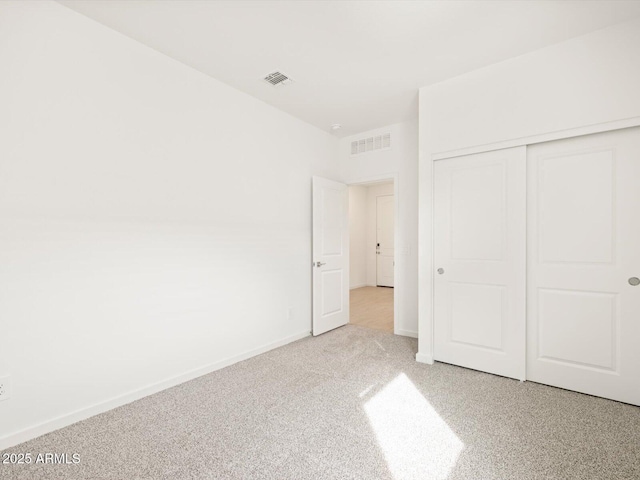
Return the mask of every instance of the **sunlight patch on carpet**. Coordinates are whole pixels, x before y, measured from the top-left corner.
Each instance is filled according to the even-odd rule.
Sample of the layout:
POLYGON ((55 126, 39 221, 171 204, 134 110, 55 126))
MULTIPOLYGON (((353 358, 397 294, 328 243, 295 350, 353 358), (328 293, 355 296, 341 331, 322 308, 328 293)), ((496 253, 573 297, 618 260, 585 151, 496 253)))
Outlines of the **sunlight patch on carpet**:
POLYGON ((453 469, 461 452, 464 448, 464 444, 443 420, 406 375, 402 373, 366 402, 364 408, 389 468, 395 480, 426 479, 445 480, 453 469))

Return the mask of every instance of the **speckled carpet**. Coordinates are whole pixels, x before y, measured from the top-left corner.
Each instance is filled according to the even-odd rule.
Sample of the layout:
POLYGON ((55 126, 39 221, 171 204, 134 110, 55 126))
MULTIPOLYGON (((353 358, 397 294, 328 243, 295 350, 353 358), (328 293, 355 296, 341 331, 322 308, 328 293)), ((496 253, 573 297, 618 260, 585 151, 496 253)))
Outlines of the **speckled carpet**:
POLYGON ((80 464, 37 464, 14 466, 0 464, 0 479, 92 479, 129 480, 142 479, 395 479, 445 480, 524 479, 640 479, 640 408, 527 382, 520 382, 444 364, 429 366, 414 362, 417 341, 358 326, 347 326, 316 338, 307 338, 20 445, 4 452, 58 453, 79 454, 80 464))

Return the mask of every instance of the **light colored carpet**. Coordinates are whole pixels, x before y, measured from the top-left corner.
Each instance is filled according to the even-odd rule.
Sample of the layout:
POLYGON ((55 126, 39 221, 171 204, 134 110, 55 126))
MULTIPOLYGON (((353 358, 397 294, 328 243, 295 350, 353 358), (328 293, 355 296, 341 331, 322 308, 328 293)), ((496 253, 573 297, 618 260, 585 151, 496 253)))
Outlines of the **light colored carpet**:
POLYGON ((394 289, 385 287, 363 287, 350 290, 350 315, 349 324, 358 325, 385 331, 390 332, 394 332, 394 289))
POLYGON ((157 479, 439 479, 446 480, 521 479, 640 479, 640 408, 527 382, 516 381, 443 364, 431 366, 415 363, 416 341, 367 328, 347 326, 316 338, 305 339, 12 448, 12 452, 79 453, 80 465, 37 465, 13 467, 0 465, 1 479, 108 479, 112 480, 157 479))

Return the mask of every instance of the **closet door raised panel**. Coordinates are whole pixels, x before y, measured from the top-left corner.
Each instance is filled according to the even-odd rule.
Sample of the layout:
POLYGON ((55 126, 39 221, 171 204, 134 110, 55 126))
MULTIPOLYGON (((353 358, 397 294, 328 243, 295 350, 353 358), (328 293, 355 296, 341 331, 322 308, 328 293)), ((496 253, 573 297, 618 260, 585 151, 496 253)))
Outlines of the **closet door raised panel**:
POLYGON ((435 165, 434 196, 435 266, 435 359, 441 361, 509 377, 523 379, 525 371, 525 275, 526 155, 524 147, 515 148, 437 161, 435 165))
POLYGON ((631 286, 629 280, 640 275, 640 129, 634 128, 536 145, 528 148, 529 212, 527 378, 537 382, 640 405, 640 287, 631 286))

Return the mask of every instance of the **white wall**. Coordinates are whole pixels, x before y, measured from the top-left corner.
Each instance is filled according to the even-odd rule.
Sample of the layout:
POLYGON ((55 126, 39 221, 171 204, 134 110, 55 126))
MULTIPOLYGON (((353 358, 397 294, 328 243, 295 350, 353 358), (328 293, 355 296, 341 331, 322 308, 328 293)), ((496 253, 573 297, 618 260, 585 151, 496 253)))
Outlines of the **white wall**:
POLYGON ((313 173, 338 179, 336 164, 338 142, 331 136, 127 38, 53 2, 0 2, 0 209, 0 373, 13 375, 13 397, 0 403, 0 448, 220 366, 224 363, 307 334, 310 329, 310 178, 313 173))
POLYGON ((638 59, 640 40, 640 19, 636 19, 490 66, 420 90, 420 131, 422 146, 432 153, 449 151, 538 135, 629 118, 638 116, 640 109, 640 63, 638 59))
POLYGON ((607 129, 640 124, 640 60, 640 19, 636 19, 502 62, 420 90, 420 320, 419 361, 432 360, 432 276, 433 272, 431 232, 432 190, 432 161, 434 156, 447 152, 451 155, 527 144, 607 129))
POLYGON ((366 258, 367 236, 367 194, 368 188, 363 186, 351 186, 348 188, 349 196, 349 224, 350 246, 350 289, 367 286, 367 263, 366 258))
POLYGON ((418 185, 417 177, 418 173, 418 147, 417 143, 418 127, 416 120, 393 125, 341 139, 339 147, 340 151, 340 173, 342 181, 346 183, 364 183, 397 175, 398 179, 398 196, 396 200, 399 205, 400 214, 396 220, 399 227, 399 240, 396 246, 396 284, 400 286, 396 295, 399 320, 396 333, 406 335, 417 335, 418 318, 417 301, 418 292, 417 287, 418 207, 417 197, 418 185), (355 156, 350 156, 350 145, 352 140, 388 132, 392 134, 392 149, 375 151, 355 156))

